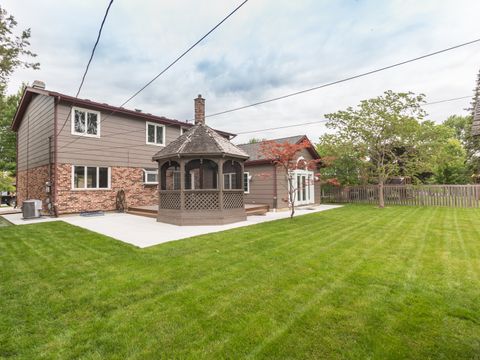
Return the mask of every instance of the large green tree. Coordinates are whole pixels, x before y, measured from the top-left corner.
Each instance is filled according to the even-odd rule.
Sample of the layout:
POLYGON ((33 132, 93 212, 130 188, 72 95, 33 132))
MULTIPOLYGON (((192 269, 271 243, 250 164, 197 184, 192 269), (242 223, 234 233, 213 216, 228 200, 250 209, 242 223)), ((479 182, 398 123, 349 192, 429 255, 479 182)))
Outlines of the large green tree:
POLYGON ((14 95, 7 95, 6 92, 9 79, 15 70, 22 67, 26 68, 39 69, 39 62, 29 61, 38 55, 29 50, 31 33, 30 29, 25 29, 16 34, 17 23, 14 17, 7 12, 4 8, 0 6, 0 171, 2 174, 2 181, 0 181, 0 191, 11 190, 12 175, 15 173, 16 143, 15 134, 10 127, 20 96, 20 92, 14 95))
POLYGON ((418 142, 418 134, 421 122, 426 114, 422 107, 424 100, 424 94, 416 95, 410 92, 406 93, 396 93, 389 90, 380 96, 363 101, 355 108, 350 107, 344 110, 324 115, 327 119, 327 127, 336 131, 336 135, 341 142, 352 144, 359 153, 360 157, 367 159, 371 165, 370 169, 371 175, 379 187, 379 206, 384 208, 384 185, 388 178, 401 172, 405 175, 409 175, 418 171, 418 167, 425 165, 418 155, 423 153, 419 148, 422 144, 418 142))

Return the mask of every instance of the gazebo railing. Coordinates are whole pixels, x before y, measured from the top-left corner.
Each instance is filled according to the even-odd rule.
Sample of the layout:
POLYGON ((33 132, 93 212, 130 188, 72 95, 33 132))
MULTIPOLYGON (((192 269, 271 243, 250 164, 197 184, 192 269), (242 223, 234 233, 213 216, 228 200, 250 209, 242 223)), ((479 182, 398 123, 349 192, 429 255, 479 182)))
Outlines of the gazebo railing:
MULTIPOLYGON (((199 189, 195 190, 184 190, 184 205, 183 207, 185 211, 220 211, 220 191, 216 189, 199 189)), ((166 209, 181 210, 181 192, 178 190, 160 190, 160 209, 166 209)), ((244 207, 244 198, 243 190, 223 190, 223 209, 235 209, 244 207)))

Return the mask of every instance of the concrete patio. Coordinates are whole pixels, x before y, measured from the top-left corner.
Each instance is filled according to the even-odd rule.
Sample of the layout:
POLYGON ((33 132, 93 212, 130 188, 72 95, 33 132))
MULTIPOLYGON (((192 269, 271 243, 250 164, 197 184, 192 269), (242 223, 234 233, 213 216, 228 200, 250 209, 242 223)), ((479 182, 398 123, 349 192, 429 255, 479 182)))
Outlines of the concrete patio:
MULTIPOLYGON (((21 214, 16 214, 4 215, 3 217, 14 225, 22 225, 39 223, 43 222, 62 221, 105 235, 141 248, 157 245, 167 242, 220 231, 281 219, 289 217, 289 211, 282 211, 278 212, 270 212, 263 216, 248 216, 247 220, 231 224, 223 225, 201 226, 180 226, 157 222, 155 219, 151 218, 122 213, 107 213, 102 216, 87 217, 76 215, 63 216, 58 218, 43 217, 39 219, 27 220, 23 220, 21 214)), ((297 209, 295 216, 299 216, 341 207, 340 205, 316 205, 297 209)))

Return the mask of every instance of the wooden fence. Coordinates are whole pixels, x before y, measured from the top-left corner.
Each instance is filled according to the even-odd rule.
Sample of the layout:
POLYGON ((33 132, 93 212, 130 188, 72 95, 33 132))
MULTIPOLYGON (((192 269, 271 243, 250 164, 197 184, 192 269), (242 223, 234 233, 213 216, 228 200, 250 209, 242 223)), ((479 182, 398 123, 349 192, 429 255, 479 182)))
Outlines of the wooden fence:
MULTIPOLYGON (((384 197, 386 205, 436 206, 467 208, 468 207, 480 208, 480 185, 421 185, 417 186, 411 185, 384 185, 384 197)), ((326 188, 322 188, 322 203, 359 203, 378 204, 378 186, 374 185, 368 185, 366 186, 355 186, 339 188, 334 187, 326 188)))

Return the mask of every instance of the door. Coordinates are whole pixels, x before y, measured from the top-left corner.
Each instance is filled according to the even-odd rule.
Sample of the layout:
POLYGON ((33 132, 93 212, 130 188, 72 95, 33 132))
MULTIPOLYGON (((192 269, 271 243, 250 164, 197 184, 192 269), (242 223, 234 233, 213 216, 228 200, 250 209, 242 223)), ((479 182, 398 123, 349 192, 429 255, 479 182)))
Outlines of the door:
POLYGON ((293 183, 295 194, 295 205, 306 205, 314 203, 314 176, 313 171, 303 170, 294 170, 293 173, 293 183))

